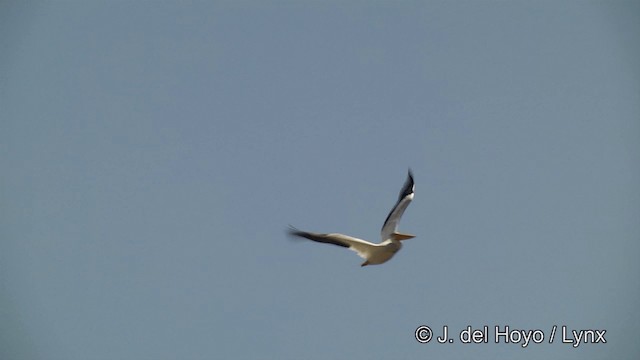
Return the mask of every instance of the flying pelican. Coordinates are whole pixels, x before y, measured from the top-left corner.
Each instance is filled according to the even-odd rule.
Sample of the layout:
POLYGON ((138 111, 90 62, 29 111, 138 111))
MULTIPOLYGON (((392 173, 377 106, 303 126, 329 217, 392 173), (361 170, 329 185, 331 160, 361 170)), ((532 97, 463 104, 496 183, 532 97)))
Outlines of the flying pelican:
POLYGON ((361 266, 382 264, 389 260, 401 249, 402 245, 400 241, 410 239, 416 237, 412 235, 397 232, 397 228, 401 218, 405 210, 414 197, 414 187, 413 175, 409 168, 407 179, 399 195, 398 201, 388 215, 381 230, 381 236, 382 242, 378 243, 373 243, 353 237, 337 233, 331 233, 327 234, 302 231, 290 225, 289 234, 291 235, 304 238, 321 243, 326 243, 348 248, 354 251, 365 260, 361 266))

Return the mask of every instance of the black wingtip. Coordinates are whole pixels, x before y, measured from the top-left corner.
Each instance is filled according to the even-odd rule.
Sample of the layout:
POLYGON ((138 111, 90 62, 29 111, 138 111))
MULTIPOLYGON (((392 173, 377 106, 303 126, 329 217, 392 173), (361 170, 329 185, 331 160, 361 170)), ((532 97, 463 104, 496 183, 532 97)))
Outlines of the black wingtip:
POLYGON ((298 235, 301 231, 292 225, 290 224, 288 224, 287 234, 292 235, 298 235))
POLYGON ((408 170, 408 175, 407 180, 405 186, 410 187, 411 187, 411 190, 413 190, 414 180, 413 175, 413 173, 410 167, 408 170))
POLYGON ((302 231, 295 227, 290 224, 289 224, 287 229, 286 230, 286 234, 288 239, 292 241, 296 241, 300 240, 307 234, 303 231, 302 231))
POLYGON ((401 190, 399 196, 398 201, 400 201, 406 196, 414 192, 414 183, 413 174, 410 168, 409 168, 408 172, 408 176, 406 181, 401 190))

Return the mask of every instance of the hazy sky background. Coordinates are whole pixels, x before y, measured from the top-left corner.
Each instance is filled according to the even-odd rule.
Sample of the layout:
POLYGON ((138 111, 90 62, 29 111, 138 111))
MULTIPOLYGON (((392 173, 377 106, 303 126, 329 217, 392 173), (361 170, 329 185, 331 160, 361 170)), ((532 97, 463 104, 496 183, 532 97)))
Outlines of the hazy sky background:
POLYGON ((439 359, 488 358, 637 359, 640 352, 640 261, 640 2, 576 1, 340 1, 140 2, 118 1, 6 2, 0 8, 0 359, 439 359), (416 194, 403 219, 400 230, 417 235, 387 264, 362 268, 356 254, 334 246, 292 241, 284 235, 287 223, 309 231, 342 232, 378 242, 380 228, 405 179, 408 166, 415 172, 416 194), (606 344, 572 345, 546 342, 553 325, 606 330, 606 344), (543 330, 544 344, 494 344, 493 326, 543 330), (416 327, 425 324, 437 331, 448 324, 454 344, 420 344, 413 338, 416 327), (461 344, 456 336, 468 325, 491 330, 488 344, 461 344))

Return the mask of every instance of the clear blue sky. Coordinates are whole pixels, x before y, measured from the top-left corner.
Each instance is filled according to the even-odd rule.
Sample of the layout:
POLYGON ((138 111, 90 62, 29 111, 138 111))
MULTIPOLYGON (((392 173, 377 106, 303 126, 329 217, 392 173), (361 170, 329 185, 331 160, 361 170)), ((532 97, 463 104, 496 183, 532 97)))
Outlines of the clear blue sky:
POLYGON ((488 359, 637 359, 640 352, 640 261, 640 6, 638 2, 550 1, 336 1, 144 2, 114 1, 6 2, 0 6, 0 359, 111 359, 488 359), (334 246, 289 240, 284 234, 288 223, 309 231, 346 233, 377 242, 381 224, 397 197, 409 166, 414 170, 417 192, 400 228, 416 235, 388 264, 362 268, 356 254, 334 246), (424 323, 438 332, 446 324, 455 338, 467 325, 542 330, 548 339, 552 326, 606 330, 606 344, 584 344, 575 349, 557 339, 553 344, 460 344, 417 343, 413 331, 424 323))

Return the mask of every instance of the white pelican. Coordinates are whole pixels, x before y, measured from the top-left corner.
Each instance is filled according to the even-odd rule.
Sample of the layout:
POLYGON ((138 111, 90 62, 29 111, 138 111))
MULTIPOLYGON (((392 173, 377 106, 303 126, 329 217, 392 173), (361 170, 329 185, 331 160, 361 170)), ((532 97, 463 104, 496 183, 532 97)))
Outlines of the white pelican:
POLYGON ((322 234, 302 231, 290 225, 289 234, 295 236, 305 238, 316 242, 332 244, 350 249, 354 251, 365 260, 360 266, 382 264, 389 260, 401 249, 402 245, 400 241, 410 239, 415 237, 414 235, 404 234, 397 232, 397 228, 401 218, 405 210, 414 197, 414 183, 411 170, 409 169, 407 179, 399 195, 398 201, 388 215, 381 230, 381 236, 382 242, 378 243, 373 243, 353 237, 337 233, 322 234))

